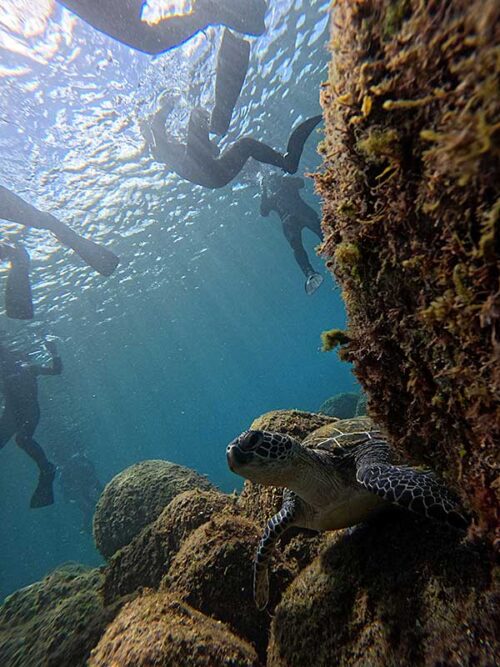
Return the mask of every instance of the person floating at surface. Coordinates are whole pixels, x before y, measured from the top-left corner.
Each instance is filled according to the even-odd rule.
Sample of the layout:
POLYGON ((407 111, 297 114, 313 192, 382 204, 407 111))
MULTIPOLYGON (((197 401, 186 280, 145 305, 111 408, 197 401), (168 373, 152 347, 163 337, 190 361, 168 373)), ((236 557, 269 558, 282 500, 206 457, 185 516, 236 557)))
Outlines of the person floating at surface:
POLYGON ((180 45, 197 33, 212 25, 226 25, 218 54, 216 82, 215 105, 212 114, 210 132, 223 136, 227 131, 231 120, 233 109, 240 94, 248 70, 250 46, 248 41, 231 33, 229 29, 252 36, 263 35, 265 28, 266 0, 181 0, 171 3, 170 14, 154 23, 147 22, 143 16, 144 0, 58 0, 61 4, 98 30, 132 48, 155 56, 180 45))
POLYGON ((64 245, 72 249, 89 265, 102 275, 107 276, 111 275, 118 265, 119 259, 114 253, 92 241, 79 235, 66 225, 50 214, 40 211, 3 186, 0 186, 0 218, 32 228, 48 230, 64 245))
POLYGON ((300 195, 299 190, 304 187, 304 179, 297 177, 292 177, 273 175, 262 180, 261 189, 261 202, 260 211, 261 215, 266 217, 274 210, 280 217, 284 234, 293 251, 297 263, 306 277, 305 290, 308 295, 316 291, 323 281, 323 277, 313 269, 303 245, 302 232, 304 228, 308 228, 322 240, 320 218, 314 209, 304 202, 300 195))
POLYGON ((143 17, 144 0, 57 0, 61 4, 98 30, 134 49, 153 55, 157 55, 182 44, 196 34, 212 25, 222 25, 240 33, 256 36, 263 34, 265 30, 265 16, 267 5, 265 0, 178 0, 170 3, 170 14, 154 23, 147 22, 143 17))
POLYGON ((11 438, 15 436, 16 444, 34 460, 39 469, 39 480, 30 502, 30 508, 39 508, 53 504, 53 483, 56 468, 47 458, 41 446, 35 441, 34 436, 40 417, 40 410, 38 400, 38 377, 42 375, 60 375, 62 371, 62 364, 54 341, 48 341, 44 344, 52 357, 52 366, 31 365, 25 356, 13 353, 0 342, 0 385, 3 390, 5 401, 4 411, 0 419, 0 450, 4 447, 11 438))
POLYGON ((84 452, 77 452, 72 455, 65 458, 62 462, 57 460, 59 471, 60 469, 59 482, 65 501, 71 503, 75 503, 82 514, 82 531, 92 533, 92 521, 96 504, 103 490, 103 486, 99 481, 95 467, 93 463, 84 452))
POLYGON ((170 107, 167 98, 150 122, 150 127, 142 124, 141 129, 147 145, 155 160, 163 163, 170 169, 186 180, 210 189, 222 188, 237 176, 249 158, 278 167, 289 173, 296 173, 306 140, 322 118, 321 114, 305 120, 293 131, 289 139, 286 154, 281 154, 264 143, 249 137, 243 137, 220 154, 217 146, 209 137, 209 113, 200 108, 196 108, 191 112, 188 128, 187 140, 185 144, 167 137, 165 129, 165 117, 170 107))
POLYGON ((21 245, 11 246, 0 243, 0 261, 10 261, 11 266, 8 273, 5 291, 5 307, 6 313, 9 318, 24 320, 29 320, 33 318, 34 313, 30 280, 30 258, 28 253, 21 245))

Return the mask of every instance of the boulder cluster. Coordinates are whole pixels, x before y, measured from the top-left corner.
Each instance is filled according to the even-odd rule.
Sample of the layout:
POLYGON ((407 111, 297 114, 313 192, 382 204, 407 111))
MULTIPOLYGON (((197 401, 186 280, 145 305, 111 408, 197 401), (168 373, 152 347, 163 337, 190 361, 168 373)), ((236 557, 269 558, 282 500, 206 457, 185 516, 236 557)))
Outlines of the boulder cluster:
MULTIPOLYGON (((390 513, 356 529, 321 535, 292 530, 283 537, 271 566, 271 599, 267 612, 258 612, 252 595, 252 563, 263 525, 280 506, 281 492, 246 482, 241 494, 224 494, 193 471, 164 461, 145 461, 118 474, 103 492, 94 520, 96 542, 108 559, 99 570, 72 564, 57 569, 41 581, 11 595, 0 609, 0 664, 10 667, 74 667, 218 666, 291 667, 307 665, 403 665, 494 664, 498 610, 493 572, 486 548, 467 546, 455 532, 401 512, 390 513), (111 553, 110 538, 103 542, 104 517, 117 548, 111 553)), ((346 428, 371 428, 367 416, 343 422, 320 414, 281 410, 262 415, 250 427, 292 434, 309 447, 330 436, 336 424, 346 428)))

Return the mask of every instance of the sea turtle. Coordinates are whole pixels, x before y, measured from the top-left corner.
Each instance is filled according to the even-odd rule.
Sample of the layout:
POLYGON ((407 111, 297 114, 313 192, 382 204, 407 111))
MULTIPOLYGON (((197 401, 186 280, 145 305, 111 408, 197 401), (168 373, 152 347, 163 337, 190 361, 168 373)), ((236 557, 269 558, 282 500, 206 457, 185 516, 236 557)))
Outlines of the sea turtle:
POLYGON ((446 522, 461 530, 468 525, 455 498, 431 471, 402 464, 396 452, 388 443, 382 432, 376 429, 367 417, 335 421, 330 427, 332 436, 318 441, 310 437, 303 444, 288 435, 258 430, 247 430, 227 446, 228 466, 234 472, 258 484, 285 488, 281 510, 268 523, 259 544, 254 565, 254 598, 259 609, 265 609, 269 595, 268 563, 278 538, 292 526, 320 531, 346 528, 363 521, 390 504, 395 504, 431 518, 446 522))

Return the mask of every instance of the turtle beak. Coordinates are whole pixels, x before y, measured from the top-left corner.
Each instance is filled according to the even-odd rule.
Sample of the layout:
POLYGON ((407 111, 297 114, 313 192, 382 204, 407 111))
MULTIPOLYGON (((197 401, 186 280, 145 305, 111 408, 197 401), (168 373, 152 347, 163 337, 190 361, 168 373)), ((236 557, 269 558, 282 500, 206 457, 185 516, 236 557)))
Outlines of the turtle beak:
POLYGON ((227 460, 229 468, 234 472, 238 474, 238 470, 252 459, 252 453, 243 452, 237 445, 230 444, 226 451, 227 460))

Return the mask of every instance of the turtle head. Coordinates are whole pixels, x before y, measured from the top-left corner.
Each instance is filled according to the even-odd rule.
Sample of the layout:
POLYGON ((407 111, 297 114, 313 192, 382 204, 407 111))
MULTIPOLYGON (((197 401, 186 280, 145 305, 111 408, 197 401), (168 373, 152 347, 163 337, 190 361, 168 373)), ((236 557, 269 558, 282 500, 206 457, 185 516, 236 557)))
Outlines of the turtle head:
POLYGON ((229 444, 226 451, 229 468, 235 473, 256 483, 272 486, 287 486, 289 477, 293 477, 296 461, 303 449, 299 442, 287 435, 272 432, 256 430, 249 430, 244 432, 229 444))

